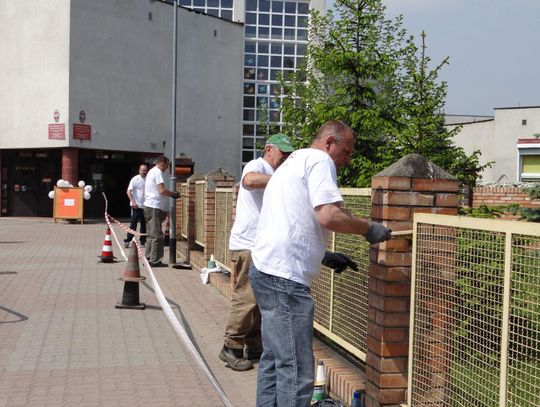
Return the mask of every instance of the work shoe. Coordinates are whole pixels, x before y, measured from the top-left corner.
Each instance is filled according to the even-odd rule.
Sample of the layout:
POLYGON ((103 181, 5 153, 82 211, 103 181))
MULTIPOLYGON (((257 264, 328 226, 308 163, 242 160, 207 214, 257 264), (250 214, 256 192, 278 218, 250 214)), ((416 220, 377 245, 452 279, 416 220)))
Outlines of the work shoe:
POLYGON ((130 246, 130 242, 129 241, 125 241, 124 243, 124 247, 127 248, 131 247, 130 246))
POLYGON ((225 344, 219 354, 219 358, 223 361, 226 362, 231 369, 237 371, 244 371, 252 369, 254 367, 251 361, 243 358, 243 349, 236 349, 228 348, 225 344))
POLYGON ((168 267, 168 265, 164 263, 160 262, 162 261, 158 261, 156 262, 149 262, 150 266, 155 267, 168 267))

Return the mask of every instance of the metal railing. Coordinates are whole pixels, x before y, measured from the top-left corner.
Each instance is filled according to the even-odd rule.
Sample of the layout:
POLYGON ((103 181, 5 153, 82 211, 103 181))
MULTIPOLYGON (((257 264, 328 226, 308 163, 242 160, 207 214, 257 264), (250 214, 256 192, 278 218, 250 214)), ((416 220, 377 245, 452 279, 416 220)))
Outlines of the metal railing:
POLYGON ((203 247, 205 246, 204 241, 204 219, 205 193, 206 181, 202 180, 203 181, 196 181, 195 184, 195 242, 199 245, 203 247))
MULTIPOLYGON (((369 245, 362 236, 332 233, 329 245, 328 251, 344 253, 352 258, 358 265, 358 272, 348 269, 341 274, 337 274, 325 267, 321 267, 321 274, 312 284, 311 290, 315 303, 314 328, 334 341, 354 355, 365 362, 367 347, 368 272, 369 260, 369 245)), ((344 188, 339 190, 344 198, 344 206, 350 210, 355 215, 370 219, 371 211, 371 189, 344 188)))
POLYGON ((214 251, 215 259, 220 266, 230 271, 229 263, 230 259, 230 253, 228 246, 229 237, 233 222, 232 212, 233 188, 217 188, 215 198, 215 220, 216 224, 215 229, 215 246, 214 251))
POLYGON ((538 224, 437 215, 417 214, 414 219, 412 286, 408 406, 497 406, 536 407, 540 405, 540 228, 538 224))

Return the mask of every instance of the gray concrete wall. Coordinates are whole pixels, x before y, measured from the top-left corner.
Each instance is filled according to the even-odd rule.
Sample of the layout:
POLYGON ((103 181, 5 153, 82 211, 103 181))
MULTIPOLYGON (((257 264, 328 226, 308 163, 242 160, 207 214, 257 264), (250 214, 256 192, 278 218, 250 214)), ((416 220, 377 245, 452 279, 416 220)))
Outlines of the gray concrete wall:
POLYGON ((0 148, 46 148, 67 146, 69 141, 67 123, 65 140, 48 140, 48 123, 54 123, 53 116, 54 112, 57 108, 60 113, 59 123, 66 123, 68 114, 69 58, 69 0, 26 1, 14 0, 1 0, 0 8, 0 148))
MULTIPOLYGON (((171 156, 172 86, 172 53, 173 9, 169 4, 144 0, 72 0, 71 18, 72 24, 70 48, 70 120, 77 124, 80 110, 86 111, 86 123, 92 125, 92 141, 71 140, 71 145, 78 147, 164 153, 171 156)), ((177 151, 185 153, 194 160, 197 172, 207 172, 217 167, 223 167, 237 176, 240 170, 241 97, 243 26, 181 9, 179 13, 178 50, 178 74, 177 151)))

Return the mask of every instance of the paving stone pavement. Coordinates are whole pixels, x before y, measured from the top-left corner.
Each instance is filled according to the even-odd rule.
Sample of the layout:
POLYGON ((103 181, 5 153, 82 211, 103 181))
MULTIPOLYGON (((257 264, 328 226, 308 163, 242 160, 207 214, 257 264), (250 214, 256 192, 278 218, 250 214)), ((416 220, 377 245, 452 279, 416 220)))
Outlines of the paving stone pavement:
MULTIPOLYGON (((115 304, 121 301, 124 282, 119 280, 126 266, 117 245, 113 242, 113 251, 119 262, 106 264, 97 262, 104 242, 106 224, 96 221, 85 224, 54 223, 47 218, 2 218, 0 222, 0 406, 192 406, 211 407, 223 405, 214 388, 179 339, 160 308, 149 280, 140 285, 140 301, 148 305, 145 311, 115 309, 115 304)), ((202 285, 198 271, 155 268, 154 272, 163 291, 178 318, 183 323, 214 374, 235 407, 250 407, 255 405, 256 371, 236 372, 226 368, 217 356, 222 344, 229 303, 212 285, 202 285)), ((115 228, 121 240, 125 234, 115 228)), ((141 262, 141 275, 147 275, 141 262)))

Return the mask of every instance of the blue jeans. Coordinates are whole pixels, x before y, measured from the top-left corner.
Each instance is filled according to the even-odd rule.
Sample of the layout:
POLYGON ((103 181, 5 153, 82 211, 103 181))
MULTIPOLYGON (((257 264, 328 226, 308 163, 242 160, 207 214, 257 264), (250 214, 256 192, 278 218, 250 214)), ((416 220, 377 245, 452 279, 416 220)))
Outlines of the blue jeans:
MULTIPOLYGON (((140 223, 140 233, 146 233, 146 225, 143 208, 137 208, 131 208, 131 218, 130 227, 133 231, 137 229, 137 223, 141 222, 140 223)), ((127 242, 131 242, 134 235, 130 233, 127 233, 127 238, 123 241, 127 242)), ((146 236, 140 236, 140 242, 144 245, 146 241, 146 236)))
POLYGON ((262 273, 252 264, 249 271, 249 278, 255 297, 260 309, 262 320, 262 334, 263 350, 258 369, 257 394, 256 407, 309 407, 313 391, 314 370, 312 349, 314 305, 309 287, 290 280, 262 273))

